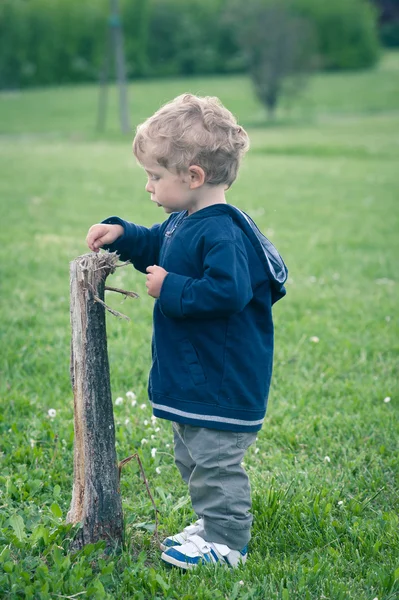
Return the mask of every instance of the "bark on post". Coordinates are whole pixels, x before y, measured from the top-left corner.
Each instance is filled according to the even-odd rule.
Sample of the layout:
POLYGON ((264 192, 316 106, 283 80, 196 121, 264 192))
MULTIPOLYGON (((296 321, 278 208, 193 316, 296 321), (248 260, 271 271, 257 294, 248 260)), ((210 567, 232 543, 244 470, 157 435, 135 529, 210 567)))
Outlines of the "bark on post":
POLYGON ((104 300, 105 278, 115 270, 118 255, 107 253, 97 254, 91 253, 77 258, 70 265, 71 323, 72 331, 71 356, 71 376, 74 395, 74 479, 71 505, 66 521, 74 524, 81 523, 81 527, 73 543, 73 548, 78 549, 89 543, 105 539, 108 545, 116 545, 122 542, 123 532, 123 519, 121 497, 119 491, 118 467, 115 446, 115 433, 108 361, 104 305, 95 299, 104 300))

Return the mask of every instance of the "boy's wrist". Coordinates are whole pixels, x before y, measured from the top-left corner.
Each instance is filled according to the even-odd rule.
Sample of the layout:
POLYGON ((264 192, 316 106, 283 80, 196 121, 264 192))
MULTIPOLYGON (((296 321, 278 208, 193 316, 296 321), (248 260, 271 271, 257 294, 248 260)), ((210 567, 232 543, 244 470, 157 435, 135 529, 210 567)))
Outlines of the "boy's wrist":
POLYGON ((114 241, 113 243, 118 242, 124 237, 126 231, 125 228, 123 219, 120 218, 116 216, 112 216, 100 222, 103 224, 114 226, 118 227, 118 235, 114 241))
POLYGON ((112 227, 115 228, 115 232, 118 233, 118 234, 115 240, 120 238, 123 234, 124 236, 124 228, 122 225, 118 224, 111 224, 112 227))

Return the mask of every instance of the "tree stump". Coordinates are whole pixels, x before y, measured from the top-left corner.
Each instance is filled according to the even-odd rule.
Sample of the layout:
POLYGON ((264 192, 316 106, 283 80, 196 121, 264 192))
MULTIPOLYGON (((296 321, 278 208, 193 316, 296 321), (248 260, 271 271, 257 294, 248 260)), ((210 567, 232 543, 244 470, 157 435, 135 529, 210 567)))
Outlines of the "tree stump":
POLYGON ((121 497, 119 491, 119 480, 117 459, 115 447, 115 432, 109 370, 105 317, 104 293, 106 277, 115 270, 118 257, 115 253, 92 253, 76 258, 70 266, 71 323, 72 331, 71 354, 71 377, 74 396, 74 479, 71 505, 67 517, 67 523, 82 524, 71 546, 75 550, 99 540, 106 540, 108 546, 121 544, 123 537, 123 518, 121 497))

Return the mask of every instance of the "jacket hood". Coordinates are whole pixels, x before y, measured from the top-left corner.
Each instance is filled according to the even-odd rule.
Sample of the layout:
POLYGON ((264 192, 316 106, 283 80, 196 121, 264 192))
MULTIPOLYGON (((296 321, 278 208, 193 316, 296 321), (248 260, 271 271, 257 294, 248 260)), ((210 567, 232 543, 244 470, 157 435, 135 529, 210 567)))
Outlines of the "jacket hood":
POLYGON ((234 220, 240 227, 251 241, 256 250, 271 283, 273 304, 280 299, 286 294, 286 290, 284 286, 288 276, 288 270, 282 258, 275 247, 270 241, 259 229, 251 217, 241 210, 229 204, 216 205, 231 215, 234 220))

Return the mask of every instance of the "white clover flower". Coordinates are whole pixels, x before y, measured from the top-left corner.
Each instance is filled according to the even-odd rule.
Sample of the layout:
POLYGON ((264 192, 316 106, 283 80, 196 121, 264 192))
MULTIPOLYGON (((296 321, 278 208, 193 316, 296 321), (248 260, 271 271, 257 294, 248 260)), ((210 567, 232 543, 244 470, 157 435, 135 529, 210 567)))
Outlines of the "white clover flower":
POLYGON ((151 435, 151 440, 155 440, 156 438, 156 436, 155 435, 151 435))
POLYGON ((255 450, 255 454, 258 454, 259 452, 259 448, 256 448, 255 450))
POLYGON ((125 425, 128 425, 130 421, 129 417, 128 419, 127 417, 125 420, 125 425))
POLYGON ((144 410, 147 406, 146 403, 144 403, 140 405, 140 409, 144 410))
POLYGON ((244 581, 242 580, 241 579, 238 583, 240 584, 238 585, 244 585, 244 581))
POLYGON ((331 462, 331 460, 329 456, 325 456, 324 458, 324 462, 329 463, 331 462))
POLYGON ((30 444, 31 448, 34 448, 36 444, 36 441, 35 440, 31 438, 30 440, 30 444))
POLYGON ((162 474, 161 473, 161 469, 160 467, 156 467, 156 468, 155 470, 158 475, 162 474))
POLYGON ((151 450, 151 454, 152 458, 156 458, 155 457, 157 450, 156 448, 152 448, 151 450))
POLYGON ((156 427, 158 428, 155 428, 155 431, 156 433, 160 431, 160 427, 156 427))
POLYGON ((318 343, 320 341, 319 337, 315 336, 313 336, 309 338, 311 342, 316 343, 318 343))
POLYGON ((391 400, 391 398, 389 397, 385 397, 384 399, 384 403, 389 403, 391 400))
POLYGON ((342 506, 344 504, 343 500, 341 500, 337 502, 338 506, 342 506))
POLYGON ((141 441, 141 445, 147 444, 148 442, 149 441, 145 438, 144 437, 141 441))
POLYGON ((143 422, 144 426, 148 426, 149 422, 148 420, 144 420, 143 422))
POLYGON ((136 399, 136 395, 133 391, 130 391, 126 392, 126 397, 132 400, 135 400, 136 399))
POLYGON ((54 409, 49 409, 48 412, 48 416, 51 418, 55 418, 56 416, 56 410, 54 409))
POLYGON ((153 414, 151 417, 152 424, 153 423, 154 425, 157 420, 157 416, 156 418, 153 414))
POLYGON ((117 399, 116 397, 115 404, 116 405, 118 406, 123 404, 123 399, 122 397, 118 397, 117 399))
POLYGON ((133 407, 136 406, 137 402, 134 398, 131 403, 132 408, 133 407))
POLYGON ((166 444, 166 448, 170 448, 170 444, 166 444))

